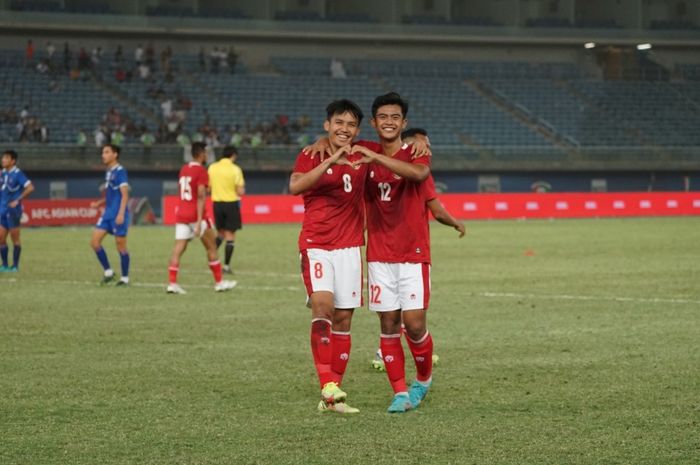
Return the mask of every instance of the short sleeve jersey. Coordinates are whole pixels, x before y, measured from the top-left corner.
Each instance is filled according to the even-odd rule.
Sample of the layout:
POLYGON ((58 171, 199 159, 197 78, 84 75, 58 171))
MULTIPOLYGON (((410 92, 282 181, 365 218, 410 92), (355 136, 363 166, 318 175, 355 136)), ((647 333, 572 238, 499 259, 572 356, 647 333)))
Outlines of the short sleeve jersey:
POLYGON ((4 209, 7 208, 9 203, 19 199, 25 189, 31 182, 22 171, 15 166, 9 170, 2 170, 0 180, 0 209, 4 209))
MULTIPOLYGON (((430 263, 430 246, 427 201, 431 195, 426 189, 425 181, 421 183, 407 180, 395 174, 389 169, 377 164, 370 164, 366 187, 368 243, 367 261, 394 263, 430 263)), ((430 165, 430 156, 413 159, 408 146, 404 145, 393 157, 407 163, 430 165)), ((382 149, 379 144, 362 142, 369 148, 380 154, 382 149)))
POLYGON ((209 179, 207 171, 201 164, 194 162, 190 162, 182 167, 179 173, 178 183, 179 185, 179 200, 176 209, 176 223, 195 223, 197 220, 197 206, 198 190, 199 186, 207 187, 209 183, 209 179))
POLYGON ((234 202, 240 200, 237 190, 238 187, 243 187, 245 183, 243 172, 239 166, 232 162, 230 158, 223 158, 217 162, 209 166, 208 174, 211 179, 212 197, 213 202, 234 202))
POLYGON ((107 220, 115 219, 117 217, 122 199, 121 187, 129 185, 127 171, 121 165, 117 164, 106 172, 105 181, 105 189, 106 193, 105 200, 105 208, 102 217, 107 220))
MULTIPOLYGON (((366 175, 368 171, 368 165, 362 164, 356 169, 343 164, 330 166, 313 187, 302 194, 304 202, 304 219, 298 243, 300 250, 314 248, 332 250, 360 246, 364 245, 364 225, 365 221, 364 192, 366 175)), ((293 171, 295 173, 306 173, 318 166, 321 162, 320 157, 310 157, 302 152, 298 156, 293 171)), ((361 154, 350 154, 345 156, 350 162, 361 158, 361 154)))
POLYGON ((437 198, 437 194, 434 179, 431 173, 423 183, 423 190, 424 198, 425 202, 429 202, 429 201, 437 198))

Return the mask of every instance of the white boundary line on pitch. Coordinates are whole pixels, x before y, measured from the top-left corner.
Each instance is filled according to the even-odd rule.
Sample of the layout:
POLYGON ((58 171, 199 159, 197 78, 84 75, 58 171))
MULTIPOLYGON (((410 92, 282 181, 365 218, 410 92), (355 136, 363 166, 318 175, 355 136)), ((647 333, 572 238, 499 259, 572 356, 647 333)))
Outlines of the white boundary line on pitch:
MULTIPOLYGON (((583 301, 605 301, 635 303, 656 303, 700 305, 700 300, 671 298, 653 298, 609 296, 538 294, 515 293, 505 292, 478 292, 473 294, 480 297, 494 298, 527 299, 554 300, 583 301)), ((100 286, 96 281, 60 280, 25 279, 10 278, 6 280, 0 280, 0 283, 5 282, 15 283, 20 282, 47 284, 62 284, 88 286, 100 286)), ((234 288, 243 291, 273 291, 302 292, 303 288, 295 286, 257 286, 239 285, 234 288)), ((164 288, 168 285, 164 283, 142 282, 132 282, 129 286, 145 288, 164 288)), ((213 288, 214 285, 192 284, 184 286, 188 288, 205 289, 213 288)), ((433 294, 439 295, 441 291, 434 291, 433 294)))
MULTIPOLYGON (((63 280, 26 279, 12 278, 7 280, 0 280, 0 283, 5 282, 17 283, 20 282, 44 284, 62 284, 101 287, 99 282, 93 281, 63 280)), ((252 291, 280 291, 299 292, 303 288, 291 286, 257 286, 237 285, 233 290, 252 291)), ((128 287, 153 288, 160 288, 165 289, 168 283, 138 282, 130 282, 128 287)), ((214 284, 209 285, 197 284, 184 285, 185 288, 214 289, 214 284)), ((115 287, 108 285, 104 287, 115 287)))
POLYGON ((660 298, 643 298, 631 297, 609 296, 564 295, 529 294, 519 293, 480 292, 475 295, 492 298, 519 298, 528 299, 563 300, 596 301, 630 302, 635 303, 660 303, 683 304, 693 304, 700 305, 700 300, 686 299, 660 298))

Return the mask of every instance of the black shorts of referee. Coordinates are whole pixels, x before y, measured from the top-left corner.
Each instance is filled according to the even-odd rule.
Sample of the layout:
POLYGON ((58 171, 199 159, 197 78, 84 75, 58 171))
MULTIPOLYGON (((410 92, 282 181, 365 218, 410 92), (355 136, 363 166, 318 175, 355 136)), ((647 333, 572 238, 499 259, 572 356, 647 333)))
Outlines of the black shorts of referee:
POLYGON ((213 202, 213 208, 215 224, 217 230, 236 231, 242 229, 242 223, 240 209, 240 201, 229 202, 225 202, 213 202))

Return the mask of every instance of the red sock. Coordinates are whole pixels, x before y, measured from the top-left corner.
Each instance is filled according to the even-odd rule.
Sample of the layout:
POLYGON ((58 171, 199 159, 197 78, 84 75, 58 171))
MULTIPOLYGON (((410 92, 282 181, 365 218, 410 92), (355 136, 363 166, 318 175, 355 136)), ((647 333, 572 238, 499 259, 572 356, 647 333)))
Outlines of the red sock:
POLYGON ((331 360, 331 369, 335 382, 340 385, 342 381, 349 359, 351 347, 351 337, 350 333, 339 333, 331 331, 331 349, 332 353, 331 360))
POLYGON ((177 283, 177 276, 179 269, 179 267, 175 265, 170 265, 168 271, 169 269, 169 283, 173 284, 177 283))
POLYGON ((219 260, 215 260, 217 261, 209 262, 209 266, 211 270, 214 277, 216 283, 220 283, 222 280, 222 268, 221 264, 219 260))
POLYGON ((407 392, 407 387, 405 379, 405 358, 403 348, 401 342, 400 334, 392 335, 386 335, 382 334, 380 340, 380 346, 384 360, 387 374, 390 382, 395 393, 403 392, 407 392))
POLYGON ((314 319, 311 325, 311 337, 310 335, 312 353, 320 384, 322 388, 327 383, 333 381, 331 369, 331 335, 330 333, 331 321, 323 319, 314 319))
POLYGON ((407 335, 406 338, 407 342, 413 356, 415 363, 417 372, 416 379, 419 381, 424 382, 429 380, 432 374, 432 363, 433 343, 432 336, 426 330, 426 334, 418 341, 413 341, 407 335))

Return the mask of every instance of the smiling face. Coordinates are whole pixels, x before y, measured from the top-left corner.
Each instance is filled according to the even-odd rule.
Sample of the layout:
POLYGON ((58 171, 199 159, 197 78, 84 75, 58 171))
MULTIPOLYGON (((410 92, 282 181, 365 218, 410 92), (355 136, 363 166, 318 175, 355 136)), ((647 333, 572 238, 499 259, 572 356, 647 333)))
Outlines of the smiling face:
POLYGON ((403 114, 401 106, 397 104, 391 104, 387 105, 384 105, 378 108, 375 115, 371 121, 372 126, 377 130, 377 134, 382 140, 389 141, 393 141, 400 137, 401 132, 407 127, 407 121, 403 114))
POLYGON ((329 119, 324 122, 324 129, 327 131, 332 150, 334 151, 343 146, 350 144, 354 138, 358 135, 360 131, 358 119, 355 115, 348 111, 341 114, 334 114, 329 119))

